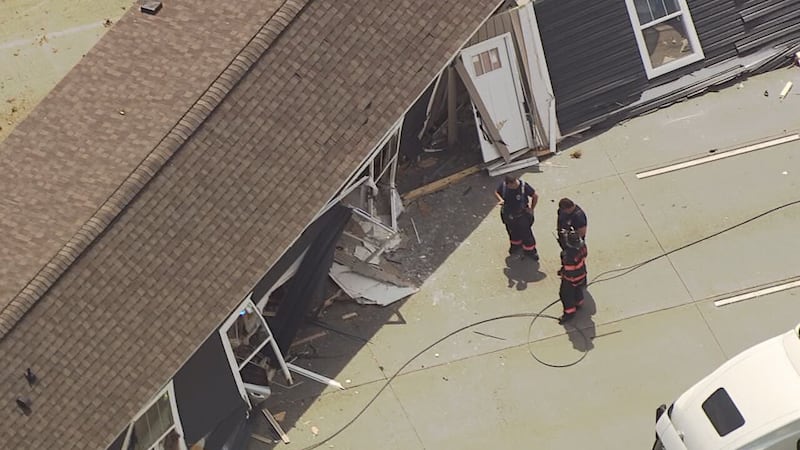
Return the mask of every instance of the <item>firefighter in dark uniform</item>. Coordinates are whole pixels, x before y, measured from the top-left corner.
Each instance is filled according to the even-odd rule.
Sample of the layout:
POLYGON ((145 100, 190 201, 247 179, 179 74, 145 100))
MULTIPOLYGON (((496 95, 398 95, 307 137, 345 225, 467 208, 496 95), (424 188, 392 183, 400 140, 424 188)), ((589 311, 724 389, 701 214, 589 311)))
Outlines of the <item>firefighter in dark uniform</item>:
POLYGON ((569 231, 576 231, 581 239, 585 242, 587 229, 587 217, 583 210, 569 198, 562 198, 559 202, 557 214, 557 229, 558 241, 562 251, 566 244, 565 240, 566 236, 569 231))
POLYGON ((571 230, 565 234, 564 243, 564 247, 561 253, 561 268, 558 273, 561 279, 559 294, 563 307, 563 314, 559 319, 559 324, 563 324, 570 320, 575 316, 577 309, 581 307, 584 301, 584 294, 583 290, 587 283, 587 276, 586 259, 587 251, 583 240, 577 231, 571 230))
POLYGON ((510 241, 509 254, 514 254, 521 250, 524 254, 537 262, 539 258, 532 228, 534 221, 534 215, 533 211, 538 201, 538 196, 533 187, 521 179, 511 176, 506 176, 495 192, 498 202, 501 206, 501 219, 505 225, 510 241))

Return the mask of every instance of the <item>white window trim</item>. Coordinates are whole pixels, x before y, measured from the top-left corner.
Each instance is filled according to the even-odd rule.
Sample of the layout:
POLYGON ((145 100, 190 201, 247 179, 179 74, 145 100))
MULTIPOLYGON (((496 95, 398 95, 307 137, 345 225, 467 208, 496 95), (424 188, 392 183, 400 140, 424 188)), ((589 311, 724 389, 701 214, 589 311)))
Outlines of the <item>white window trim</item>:
MULTIPOLYGON (((123 444, 122 449, 126 450, 130 443, 131 436, 135 422, 149 410, 161 397, 167 391, 170 404, 170 409, 173 417, 174 427, 179 436, 179 450, 187 450, 184 434, 177 407, 173 383, 172 380, 153 397, 144 408, 143 407, 129 424, 123 444)), ((159 438, 156 442, 164 438, 169 433, 169 429, 164 435, 159 438)))
POLYGON ((228 337, 227 332, 236 320, 241 309, 249 305, 254 305, 249 294, 246 298, 236 309, 223 324, 218 331, 221 337, 226 355, 238 389, 241 396, 248 406, 248 410, 252 409, 252 405, 240 373, 239 365, 236 360, 234 352, 228 337))
POLYGON ((704 55, 686 0, 678 0, 680 11, 668 15, 644 24, 639 23, 638 15, 635 7, 634 0, 626 0, 626 4, 640 54, 648 79, 652 79, 670 72, 693 63, 704 59, 704 55), (682 16, 683 21, 693 53, 677 60, 667 63, 655 68, 652 65, 642 31, 644 29, 679 16, 682 16))
MULTIPOLYGON (((245 308, 251 308, 258 318, 264 329, 269 329, 265 319, 260 313, 258 308, 254 302, 248 297, 236 310, 233 315, 228 318, 221 329, 224 334, 225 340, 228 340, 227 333, 239 317, 241 310, 245 308)), ((245 367, 269 342, 269 337, 265 341, 258 345, 244 361, 236 364, 237 366, 237 371, 245 367)))

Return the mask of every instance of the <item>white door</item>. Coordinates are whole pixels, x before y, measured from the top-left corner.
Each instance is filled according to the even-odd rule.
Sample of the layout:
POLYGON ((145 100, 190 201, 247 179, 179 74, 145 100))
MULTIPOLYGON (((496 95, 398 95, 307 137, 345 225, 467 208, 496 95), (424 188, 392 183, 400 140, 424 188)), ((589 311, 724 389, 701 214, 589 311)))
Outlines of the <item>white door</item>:
MULTIPOLYGON (((462 50, 461 57, 467 72, 510 153, 531 147, 531 137, 524 111, 523 98, 513 41, 509 32, 462 50)), ((488 138, 488 133, 481 129, 480 120, 488 120, 483 118, 477 121, 478 130, 484 161, 493 161, 501 156, 495 147, 488 138)))

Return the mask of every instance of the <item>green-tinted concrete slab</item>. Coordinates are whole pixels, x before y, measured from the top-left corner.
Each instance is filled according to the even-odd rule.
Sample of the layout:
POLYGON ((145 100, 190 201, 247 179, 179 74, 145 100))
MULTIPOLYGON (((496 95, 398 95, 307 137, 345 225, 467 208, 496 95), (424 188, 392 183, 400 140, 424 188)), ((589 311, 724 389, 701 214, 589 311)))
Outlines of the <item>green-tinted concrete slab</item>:
POLYGON ((699 308, 728 358, 750 347, 771 337, 784 333, 795 327, 800 321, 800 290, 792 289, 719 307, 714 306, 713 301, 707 301, 697 304, 699 308))
POLYGON ((537 169, 538 173, 522 176, 525 180, 529 181, 537 190, 540 196, 553 197, 552 191, 576 186, 584 183, 616 175, 617 171, 602 147, 597 147, 593 139, 574 146, 540 163, 537 169))
MULTIPOLYGON (((693 305, 599 327, 593 350, 575 366, 562 369, 548 368, 534 361, 524 346, 401 376, 392 385, 426 448, 448 449, 517 448, 645 448, 652 444, 655 406, 670 400, 722 362, 722 355, 700 314, 693 305)), ((565 335, 535 343, 530 347, 542 360, 567 362, 579 355, 565 335)))
MULTIPOLYGON (((590 280, 602 273, 630 266, 660 254, 661 250, 623 183, 616 177, 607 177, 572 188, 554 191, 555 197, 541 196, 536 224, 541 258, 538 268, 532 261, 510 260, 506 253, 507 244, 504 228, 492 214, 462 243, 444 264, 400 310, 406 324, 382 328, 371 340, 374 354, 387 373, 393 373, 409 358, 445 335, 472 323, 504 315, 535 313, 558 299, 558 247, 552 234, 555 224, 555 209, 549 207, 554 199, 567 195, 589 206, 589 260, 590 280)), ((591 321, 603 323, 686 303, 692 300, 667 260, 660 260, 637 270, 635 275, 627 275, 591 286, 590 293, 597 304, 597 315, 591 321)), ((527 341, 565 333, 553 320, 543 320, 528 334, 529 317, 486 323, 450 338, 424 354, 408 366, 407 370, 415 370, 513 346, 527 341)), ((559 302, 544 313, 559 317, 561 308, 559 302)))
POLYGON ((659 259, 636 269, 632 272, 625 274, 621 272, 603 275, 590 285, 587 290, 594 300, 598 312, 594 320, 604 323, 664 309, 688 303, 693 301, 685 287, 675 273, 671 264, 665 259, 659 259), (619 274, 619 278, 611 278, 619 274))
MULTIPOLYGON (((800 165, 795 155, 800 148, 800 143, 792 143, 756 154, 743 155, 686 170, 654 177, 650 179, 628 181, 631 190, 636 197, 648 223, 665 249, 672 250, 752 218, 768 210, 800 199, 800 165), (743 180, 762 180, 755 183, 743 180)), ((800 214, 800 204, 783 209, 696 245, 674 253, 669 257, 696 300, 779 280, 797 275, 796 268, 800 262, 795 249, 800 243, 795 230, 800 214)))
MULTIPOLYGON (((271 447, 289 450, 302 449, 315 445, 341 431, 338 435, 321 445, 322 449, 376 449, 411 450, 424 448, 391 387, 378 394, 385 383, 377 382, 371 384, 320 396, 312 405, 299 416, 294 416, 290 411, 286 412, 283 428, 292 442, 288 445, 281 443, 271 447), (365 408, 374 398, 375 400, 362 415, 349 425, 359 412, 365 408)), ((276 437, 263 419, 255 432, 264 436, 276 437)), ((275 403, 269 409, 274 415, 284 411, 287 405, 275 403)), ((249 448, 253 450, 265 448, 263 444, 251 441, 249 448)))
POLYGON ((729 87, 717 93, 711 93, 629 121, 608 131, 582 146, 586 152, 605 151, 619 172, 624 173, 655 167, 697 155, 703 156, 713 149, 724 150, 787 133, 800 128, 797 118, 797 112, 800 107, 800 97, 790 95, 782 101, 777 96, 787 81, 800 82, 800 74, 795 67, 776 71, 748 79, 739 87, 729 87), (771 94, 766 98, 763 91, 767 91, 771 94))

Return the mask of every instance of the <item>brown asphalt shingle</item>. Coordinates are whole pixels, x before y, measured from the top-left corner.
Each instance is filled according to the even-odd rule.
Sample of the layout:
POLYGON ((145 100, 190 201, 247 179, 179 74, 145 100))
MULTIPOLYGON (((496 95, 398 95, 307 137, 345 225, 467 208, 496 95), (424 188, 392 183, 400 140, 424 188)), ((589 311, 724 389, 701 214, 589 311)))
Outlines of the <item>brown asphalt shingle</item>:
POLYGON ((141 187, 207 115, 202 105, 191 108, 209 86, 232 88, 214 80, 260 28, 286 2, 272 0, 243 5, 204 3, 170 3, 155 17, 129 11, 33 113, 0 147, 0 231, 0 328, 1 339, 86 247, 98 236, 141 187), (187 27, 201 29, 205 33, 187 32, 187 27))
MULTIPOLYGON (((356 0, 316 0, 309 3, 260 57, 252 55, 254 66, 111 224, 0 342, 0 393, 0 442, 3 448, 100 448, 108 444, 131 418, 175 372, 207 336, 214 331, 341 186, 387 130, 497 4, 497 0, 392 1, 356 0), (14 398, 32 397, 34 413, 26 418, 15 409, 14 398), (31 389, 20 374, 31 366, 42 381, 31 389)), ((80 86, 106 84, 106 73, 89 82, 92 70, 78 67, 11 137, 16 148, 31 148, 44 135, 57 137, 44 154, 62 153, 76 167, 58 176, 58 190, 43 181, 37 186, 19 187, 15 194, 24 206, 29 196, 46 191, 59 198, 41 209, 36 227, 17 223, 0 210, 2 235, 16 233, 17 251, 27 251, 29 237, 40 233, 46 242, 29 246, 40 265, 97 207, 170 130, 178 118, 206 87, 193 82, 194 98, 181 84, 181 78, 199 76, 191 72, 205 70, 206 48, 193 40, 208 40, 197 20, 220 21, 226 16, 210 12, 227 4, 198 0, 173 19, 162 18, 185 45, 172 44, 176 51, 195 52, 188 63, 163 55, 184 70, 159 77, 160 90, 145 102, 124 105, 98 91, 82 115, 94 110, 82 144, 60 136, 71 131, 58 123, 73 101, 62 92, 81 93, 80 86), (77 169, 100 160, 107 151, 109 166, 88 177, 77 169), (148 126, 146 106, 159 111, 148 126), (62 228, 51 234, 47 224, 61 224, 62 228)), ((226 44, 212 43, 211 53, 225 52, 230 58, 246 44, 239 38, 254 15, 263 23, 270 15, 263 1, 237 1, 230 21, 226 44)), ((160 42, 155 29, 148 34, 110 44, 104 38, 89 65, 100 65, 138 41, 160 42)), ((32 180, 47 180, 43 156, 18 170, 30 172, 32 180)), ((24 157, 7 166, 11 147, 1 147, 3 175, 26 163, 24 157)), ((112 37, 137 26, 130 13, 108 34, 112 37)), ((0 273, 17 280, 22 269, 0 273)), ((13 253, 2 253, 0 262, 13 261, 13 253)), ((217 66, 208 83, 225 68, 217 66)), ((146 73, 131 63, 130 72, 146 73)), ((163 13, 178 5, 168 2, 163 13)), ((251 37, 260 23, 250 27, 251 37)))

